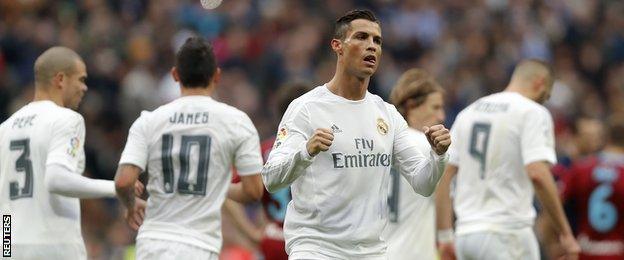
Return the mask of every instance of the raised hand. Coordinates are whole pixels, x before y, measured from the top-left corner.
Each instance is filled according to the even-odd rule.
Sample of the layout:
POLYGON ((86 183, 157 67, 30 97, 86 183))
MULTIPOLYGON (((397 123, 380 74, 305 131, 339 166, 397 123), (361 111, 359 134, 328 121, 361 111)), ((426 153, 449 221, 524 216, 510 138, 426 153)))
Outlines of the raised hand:
POLYGON ((309 155, 316 156, 319 152, 323 151, 327 151, 332 144, 334 136, 332 130, 325 128, 319 128, 314 131, 314 133, 308 141, 306 145, 307 150, 309 155))
POLYGON ((429 127, 424 127, 423 130, 426 136, 429 143, 434 151, 439 155, 444 154, 448 149, 451 143, 450 132, 443 125, 439 124, 429 127))

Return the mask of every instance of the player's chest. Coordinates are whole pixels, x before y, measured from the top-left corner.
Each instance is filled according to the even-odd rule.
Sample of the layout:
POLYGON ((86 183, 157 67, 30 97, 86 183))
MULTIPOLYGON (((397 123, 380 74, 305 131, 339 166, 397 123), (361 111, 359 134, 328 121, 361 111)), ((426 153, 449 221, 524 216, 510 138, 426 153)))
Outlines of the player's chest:
POLYGON ((330 154, 336 153, 341 154, 355 155, 382 154, 391 154, 395 131, 387 112, 375 106, 324 106, 314 109, 317 111, 310 111, 311 117, 312 129, 323 128, 327 128, 331 129, 334 135, 334 140, 330 150, 330 154))

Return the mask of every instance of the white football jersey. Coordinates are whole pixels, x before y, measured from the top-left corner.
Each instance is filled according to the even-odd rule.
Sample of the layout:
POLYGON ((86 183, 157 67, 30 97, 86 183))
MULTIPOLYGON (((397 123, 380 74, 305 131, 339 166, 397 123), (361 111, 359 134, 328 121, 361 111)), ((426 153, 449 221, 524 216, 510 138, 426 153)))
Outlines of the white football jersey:
POLYGON ((312 159, 309 166, 293 175, 300 174, 291 185, 292 201, 288 204, 284 227, 287 252, 292 257, 308 257, 321 255, 329 259, 350 259, 354 257, 369 259, 386 259, 386 243, 380 238, 388 219, 388 208, 387 201, 391 166, 395 165, 403 176, 409 179, 414 189, 422 193, 430 193, 441 176, 440 165, 444 163, 445 157, 439 157, 432 152, 423 155, 407 130, 407 124, 395 108, 377 96, 367 92, 363 100, 353 101, 334 94, 325 86, 319 86, 292 102, 281 121, 275 144, 263 171, 265 185, 288 183, 279 175, 300 167, 296 165, 288 165, 290 160, 305 150, 306 141, 317 128, 328 128, 333 130, 334 140, 328 151, 321 152, 312 159))
POLYGON ((0 125, 0 213, 12 215, 12 242, 14 246, 13 256, 19 258, 28 256, 27 252, 18 252, 22 250, 53 252, 46 255, 46 259, 65 259, 86 258, 80 224, 80 208, 79 199, 49 193, 44 183, 46 166, 54 164, 62 165, 75 174, 82 174, 84 167, 84 148, 85 129, 83 117, 74 111, 57 105, 51 101, 34 101, 23 107, 0 125))
POLYGON ((221 230, 221 207, 231 180, 231 167, 235 166, 239 175, 244 176, 261 173, 262 165, 258 134, 252 122, 244 112, 206 96, 184 96, 158 108, 152 112, 143 112, 130 129, 127 143, 120 160, 120 164, 130 164, 138 166, 149 173, 147 189, 150 195, 147 203, 146 216, 136 239, 148 238, 181 242, 219 253, 222 241, 221 230))
POLYGON ((457 235, 471 232, 513 229, 533 226, 535 214, 533 204, 534 192, 533 187, 524 167, 533 162, 544 161, 554 164, 556 160, 554 141, 553 122, 548 110, 539 104, 515 92, 501 92, 481 98, 463 110, 457 117, 451 131, 452 142, 449 163, 458 167, 454 200, 454 209, 457 215, 457 235))
MULTIPOLYGON (((388 201, 389 215, 389 221, 384 231, 383 236, 387 243, 388 247, 387 251, 388 259, 397 260, 405 259, 406 260, 418 259, 427 260, 433 260, 437 258, 436 252, 435 235, 435 200, 433 196, 425 197, 415 192, 407 181, 394 169, 391 173, 391 177, 388 201)), ((423 132, 416 130, 412 128, 408 128, 408 132, 417 141, 418 147, 423 154, 428 154, 431 148, 423 132)))

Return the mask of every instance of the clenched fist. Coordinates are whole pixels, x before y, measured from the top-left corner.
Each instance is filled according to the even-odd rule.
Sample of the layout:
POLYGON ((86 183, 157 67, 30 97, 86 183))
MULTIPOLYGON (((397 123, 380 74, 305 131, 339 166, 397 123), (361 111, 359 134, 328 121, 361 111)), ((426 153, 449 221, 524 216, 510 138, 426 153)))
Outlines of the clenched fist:
POLYGON ((429 143, 434 151, 439 155, 444 154, 447 150, 451 143, 450 132, 443 125, 440 124, 429 127, 424 127, 423 130, 429 143))
POLYGON ((332 130, 325 128, 319 128, 314 131, 314 133, 308 141, 306 145, 307 150, 308 154, 312 156, 316 156, 319 152, 323 151, 327 151, 332 144, 334 136, 332 130))

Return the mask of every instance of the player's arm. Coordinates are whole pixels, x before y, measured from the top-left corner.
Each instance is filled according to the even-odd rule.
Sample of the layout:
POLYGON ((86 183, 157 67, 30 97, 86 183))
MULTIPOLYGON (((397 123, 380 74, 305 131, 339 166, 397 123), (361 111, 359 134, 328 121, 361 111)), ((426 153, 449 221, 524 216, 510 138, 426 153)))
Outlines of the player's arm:
POLYGON ((118 197, 127 210, 125 218, 130 226, 136 231, 141 224, 144 217, 145 201, 134 196, 135 194, 140 195, 140 192, 135 193, 135 189, 142 188, 138 179, 140 175, 144 170, 147 164, 148 150, 148 146, 147 137, 149 132, 145 126, 149 125, 147 122, 148 112, 143 112, 139 118, 134 122, 129 131, 128 138, 120 159, 115 177, 115 188, 118 197))
POLYGON ((260 199, 264 193, 264 189, 260 172, 262 168, 262 158, 258 133, 252 122, 246 114, 242 114, 237 130, 239 135, 237 139, 239 142, 237 143, 234 158, 234 165, 241 180, 238 184, 230 184, 227 194, 228 198, 241 203, 252 201, 256 201, 260 199))
POLYGON ((111 198, 115 197, 115 189, 113 181, 107 180, 101 180, 88 178, 71 172, 71 170, 64 166, 59 164, 51 164, 46 166, 46 170, 45 174, 44 183, 48 191, 52 193, 64 196, 85 199, 106 197, 111 198))
POLYGON ((442 260, 451 259, 455 259, 454 247, 453 245, 454 241, 453 218, 452 201, 450 195, 450 188, 452 180, 456 176, 458 169, 456 165, 447 164, 445 171, 438 185, 437 190, 435 195, 436 213, 437 239, 438 243, 438 249, 442 260))
POLYGON ((260 242, 262 238, 262 229, 259 228, 248 218, 242 205, 230 199, 226 199, 223 205, 224 213, 230 216, 230 218, 235 227, 238 229, 252 241, 256 243, 260 242))
POLYGON ((49 148, 46 161, 46 167, 44 179, 44 184, 48 191, 52 193, 70 197, 81 198, 89 198, 114 197, 114 186, 112 181, 91 179, 81 175, 83 169, 84 155, 85 128, 83 117, 76 113, 71 113, 61 120, 55 122, 53 131, 49 144, 49 148))
POLYGON ((526 171, 533 184, 536 195, 543 209, 549 218, 555 231, 559 236, 560 243, 565 247, 567 247, 566 251, 575 250, 577 254, 579 250, 567 219, 564 212, 563 207, 558 194, 554 179, 550 171, 550 165, 545 162, 541 161, 531 163, 525 166, 526 171))
POLYGON ((417 146, 417 143, 407 131, 407 125, 404 119, 396 111, 395 121, 398 125, 397 132, 394 142, 394 150, 395 166, 411 185, 414 191, 424 196, 430 196, 434 191, 443 173, 445 164, 447 160, 446 150, 450 144, 450 137, 449 132, 444 126, 440 125, 433 126, 429 129, 426 129, 425 134, 432 147, 428 157, 425 157, 417 146))
POLYGON ((291 104, 285 114, 279 126, 274 148, 271 152, 267 161, 262 170, 262 176, 264 184, 269 192, 274 192, 279 190, 288 186, 304 173, 306 168, 313 163, 313 159, 319 152, 328 150, 333 140, 333 133, 328 129, 317 129, 312 134, 313 130, 310 127, 309 117, 304 107, 298 104, 291 104))
POLYGON ((539 110, 531 110, 524 114, 521 136, 521 149, 525 170, 533 185, 537 197, 544 211, 551 221, 555 230, 559 237, 559 241, 570 258, 575 258, 580 250, 580 248, 574 237, 564 212, 554 180, 549 167, 556 162, 556 157, 554 147, 554 134, 552 118, 544 107, 539 110))
POLYGON ((120 164, 115 175, 114 186, 117 196, 126 208, 134 208, 135 197, 134 188, 142 171, 141 168, 131 164, 120 164))
POLYGON ((243 203, 260 200, 262 197, 264 190, 262 182, 262 178, 260 174, 256 173, 251 175, 245 176, 240 176, 241 180, 239 183, 234 183, 230 184, 227 194, 228 198, 237 202, 243 203))

